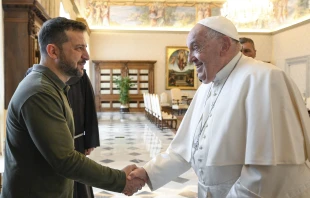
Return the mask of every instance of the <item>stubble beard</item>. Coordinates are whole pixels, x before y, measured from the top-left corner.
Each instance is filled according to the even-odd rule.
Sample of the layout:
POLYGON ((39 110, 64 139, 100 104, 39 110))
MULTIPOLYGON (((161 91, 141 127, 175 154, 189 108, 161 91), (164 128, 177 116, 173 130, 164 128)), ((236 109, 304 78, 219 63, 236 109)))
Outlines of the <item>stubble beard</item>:
POLYGON ((66 75, 72 77, 79 77, 83 76, 83 70, 78 68, 80 67, 75 63, 71 61, 68 61, 65 56, 63 52, 61 51, 59 63, 58 65, 60 70, 66 75))

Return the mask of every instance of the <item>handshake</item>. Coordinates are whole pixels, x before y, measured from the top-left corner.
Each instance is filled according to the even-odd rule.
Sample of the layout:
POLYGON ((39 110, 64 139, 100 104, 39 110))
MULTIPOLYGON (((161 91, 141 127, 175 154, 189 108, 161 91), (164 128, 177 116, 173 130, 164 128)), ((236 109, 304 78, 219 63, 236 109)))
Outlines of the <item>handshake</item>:
POLYGON ((143 189, 142 188, 149 179, 146 171, 141 167, 138 168, 137 166, 133 164, 134 165, 129 165, 122 169, 126 174, 126 183, 125 187, 122 192, 123 193, 128 196, 130 196, 132 195, 139 190, 143 189))

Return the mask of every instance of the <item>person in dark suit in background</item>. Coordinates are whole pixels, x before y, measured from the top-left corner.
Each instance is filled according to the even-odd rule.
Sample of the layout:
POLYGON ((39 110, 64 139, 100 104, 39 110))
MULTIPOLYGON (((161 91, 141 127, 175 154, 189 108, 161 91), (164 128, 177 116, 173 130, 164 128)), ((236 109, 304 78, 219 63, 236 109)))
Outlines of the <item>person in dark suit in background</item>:
POLYGON ((256 57, 256 51, 254 43, 254 41, 250 38, 244 37, 240 37, 242 38, 239 38, 240 43, 242 46, 241 52, 246 56, 254 58, 256 57))

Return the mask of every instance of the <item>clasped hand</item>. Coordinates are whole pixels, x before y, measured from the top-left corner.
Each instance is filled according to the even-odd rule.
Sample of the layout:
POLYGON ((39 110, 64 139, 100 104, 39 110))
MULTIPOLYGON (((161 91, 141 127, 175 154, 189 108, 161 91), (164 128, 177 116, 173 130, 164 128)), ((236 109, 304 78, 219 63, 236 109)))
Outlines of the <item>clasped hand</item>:
POLYGON ((124 189, 122 193, 123 193, 128 196, 130 196, 132 195, 139 190, 143 189, 142 188, 148 180, 148 177, 146 171, 141 167, 139 168, 135 165, 129 165, 122 169, 126 174, 126 184, 124 189))

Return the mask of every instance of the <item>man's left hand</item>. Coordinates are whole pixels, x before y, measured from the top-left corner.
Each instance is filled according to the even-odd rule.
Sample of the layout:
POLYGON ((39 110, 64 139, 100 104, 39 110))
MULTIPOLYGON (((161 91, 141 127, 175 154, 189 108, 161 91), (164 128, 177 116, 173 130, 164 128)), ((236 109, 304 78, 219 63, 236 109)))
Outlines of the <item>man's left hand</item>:
POLYGON ((93 148, 88 148, 90 149, 85 149, 85 155, 90 155, 90 153, 95 149, 93 148))

